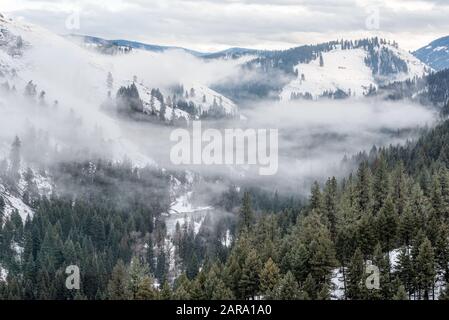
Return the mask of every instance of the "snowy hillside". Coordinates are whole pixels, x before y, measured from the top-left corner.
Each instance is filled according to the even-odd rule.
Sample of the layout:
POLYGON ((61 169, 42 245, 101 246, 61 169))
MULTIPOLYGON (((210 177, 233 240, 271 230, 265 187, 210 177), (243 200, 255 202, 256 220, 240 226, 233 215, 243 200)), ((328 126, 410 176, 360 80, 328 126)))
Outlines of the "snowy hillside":
POLYGON ((378 69, 376 72, 367 62, 368 52, 364 48, 344 49, 339 48, 326 52, 322 52, 322 59, 319 57, 308 63, 301 63, 296 66, 297 78, 284 87, 280 95, 282 100, 287 100, 304 97, 307 98, 314 98, 334 94, 341 96, 353 96, 360 97, 369 92, 370 88, 375 88, 379 85, 396 81, 401 81, 426 74, 428 68, 414 56, 391 45, 382 45, 377 48, 378 52, 385 49, 401 61, 405 62, 407 68, 407 72, 397 72, 386 75, 381 75, 378 69))
POLYGON ((8 83, 8 87, 14 87, 20 95, 29 81, 33 81, 38 92, 44 91, 46 103, 51 104, 57 101, 60 108, 67 111, 74 110, 81 118, 87 129, 93 130, 97 127, 101 128, 104 135, 112 141, 116 141, 114 158, 121 159, 126 156, 141 163, 151 162, 151 159, 139 153, 135 145, 124 138, 118 123, 100 111, 100 105, 105 99, 107 92, 105 77, 111 66, 109 62, 101 57, 77 46, 63 38, 37 26, 24 24, 19 22, 0 18, 0 26, 4 41, 0 45, 0 83, 8 83))
MULTIPOLYGON (((163 101, 165 109, 164 117, 167 121, 171 121, 174 113, 176 119, 182 118, 187 120, 191 120, 196 118, 203 113, 209 111, 215 107, 222 108, 225 114, 232 116, 237 114, 238 108, 234 102, 215 91, 203 85, 191 85, 186 87, 189 89, 179 96, 174 95, 172 91, 168 89, 162 91, 163 101), (195 113, 193 114, 179 108, 180 101, 193 106, 195 113)), ((153 89, 148 88, 144 83, 137 82, 134 83, 137 88, 140 97, 143 103, 144 113, 150 115, 155 113, 159 116, 162 109, 162 101, 160 101, 152 92, 153 89)), ((133 81, 126 81, 121 84, 127 86, 131 85, 133 81)))
MULTIPOLYGON (((0 18, 0 84, 13 88, 21 95, 30 80, 36 86, 37 96, 44 90, 46 103, 52 105, 57 103, 59 108, 68 112, 72 109, 84 124, 86 133, 90 130, 101 130, 104 138, 113 144, 113 160, 121 160, 126 157, 139 165, 154 163, 151 156, 140 151, 139 145, 130 138, 121 126, 120 122, 102 110, 101 105, 107 98, 109 90, 113 98, 120 87, 129 85, 135 78, 146 112, 151 112, 151 89, 160 88, 166 100, 169 95, 170 79, 174 77, 173 60, 182 66, 182 60, 187 58, 181 52, 167 58, 162 54, 137 49, 125 55, 105 55, 90 51, 63 37, 55 35, 45 29, 6 18, 0 18), (160 79, 154 76, 154 68, 159 73, 169 74, 169 79, 160 79), (113 76, 113 82, 108 88, 107 79, 109 71, 113 76)), ((180 96, 183 100, 194 103, 196 108, 207 111, 215 104, 233 116, 238 108, 232 101, 200 83, 188 85, 189 95, 184 97, 184 92, 180 96), (192 88, 196 94, 190 94, 192 88)), ((165 104, 165 119, 170 121, 173 114, 171 104, 165 104)), ((174 113, 178 117, 190 119, 190 114, 177 108, 174 113)), ((189 68, 194 68, 202 63, 197 58, 190 56, 189 68)), ((160 113, 161 102, 154 98, 154 111, 160 113)), ((57 144, 63 144, 60 140, 57 144)))
POLYGON ((237 113, 237 106, 234 102, 215 91, 205 86, 198 84, 188 84, 183 86, 187 89, 185 98, 188 102, 192 102, 202 110, 200 111, 207 111, 211 109, 214 105, 218 105, 224 108, 225 112, 232 115, 237 113))
MULTIPOLYGON (((103 157, 116 161, 128 159, 137 166, 155 165, 152 154, 140 145, 129 132, 129 124, 124 125, 119 118, 104 110, 102 106, 108 99, 108 92, 113 99, 121 87, 135 84, 143 104, 143 112, 149 114, 153 112, 159 113, 165 108, 164 117, 168 123, 175 113, 176 118, 192 119, 192 115, 185 111, 174 107, 168 100, 173 95, 170 91, 170 78, 156 82, 158 77, 152 77, 151 68, 161 68, 157 73, 166 73, 173 77, 172 59, 185 59, 185 53, 180 53, 168 58, 161 58, 165 53, 156 53, 143 50, 134 50, 126 54, 111 55, 103 54, 84 48, 66 38, 56 35, 40 27, 0 16, 0 110, 2 114, 0 121, 0 140, 0 160, 8 158, 12 141, 15 135, 22 137, 30 127, 46 135, 54 149, 92 148, 103 157), (159 88, 163 95, 163 103, 151 94, 154 88, 159 88), (79 128, 75 129, 69 127, 68 117, 72 119, 79 128), (155 67, 154 58, 166 63, 155 67), (113 75, 112 83, 107 83, 108 73, 113 75), (30 88, 34 93, 28 98, 25 93, 30 88), (102 140, 101 144, 95 144, 97 140, 102 140), (103 147, 102 143, 107 144, 107 149, 103 147), (102 136, 96 136, 100 131, 102 136)), ((185 89, 178 95, 178 99, 195 105, 197 116, 216 107, 230 115, 237 114, 237 106, 229 99, 199 82, 185 81, 183 85, 185 89)), ((0 182, 0 191, 5 201, 5 211, 8 216, 16 208, 23 219, 32 214, 31 208, 22 201, 22 191, 11 191, 0 182)), ((190 61, 192 69, 202 62, 190 61)), ((155 126, 149 122, 146 126, 155 126)), ((36 179, 43 180, 36 174, 36 179)))
POLYGON ((415 52, 414 51, 414 55, 424 63, 425 63, 433 68, 438 71, 443 70, 449 68, 449 35, 448 37, 444 37, 436 40, 431 43, 427 46, 420 49, 415 52))

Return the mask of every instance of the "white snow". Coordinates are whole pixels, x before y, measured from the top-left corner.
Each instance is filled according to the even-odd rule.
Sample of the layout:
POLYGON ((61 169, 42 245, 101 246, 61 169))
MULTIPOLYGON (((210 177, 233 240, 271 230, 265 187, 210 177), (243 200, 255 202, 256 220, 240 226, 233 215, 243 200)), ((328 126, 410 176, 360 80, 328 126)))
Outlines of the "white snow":
MULTIPOLYGON (((10 85, 15 85, 18 92, 22 92, 26 84, 31 80, 37 85, 37 91, 45 90, 47 101, 52 102, 58 99, 60 108, 67 110, 74 109, 77 114, 82 116, 83 124, 90 129, 100 128, 105 138, 114 142, 114 160, 122 160, 125 156, 134 162, 152 164, 151 158, 140 153, 134 142, 126 138, 117 121, 101 111, 100 106, 107 98, 106 78, 108 71, 114 68, 115 59, 96 54, 78 46, 64 38, 53 34, 45 29, 13 20, 0 20, 0 28, 6 29, 11 33, 22 38, 26 45, 22 57, 12 57, 0 47, 0 65, 16 70, 17 76, 9 76, 7 79, 10 85)), ((132 78, 132 74, 127 77, 132 78)), ((117 83, 121 83, 118 78, 117 83)))
POLYGON ((343 273, 341 268, 337 268, 332 271, 332 275, 331 282, 333 287, 331 291, 331 299, 334 300, 340 300, 344 299, 344 288, 343 273))
MULTIPOLYGON (((16 87, 18 92, 23 92, 25 86, 31 79, 37 86, 37 91, 45 90, 48 103, 59 100, 59 108, 68 111, 72 108, 82 119, 83 125, 90 130, 100 128, 105 140, 112 144, 112 160, 119 161, 125 158, 129 159, 138 166, 151 165, 155 164, 150 154, 143 153, 136 140, 131 138, 119 121, 104 112, 100 106, 106 100, 108 93, 106 82, 108 72, 112 73, 114 80, 113 87, 111 91, 112 95, 122 86, 132 83, 135 75, 137 79, 136 84, 147 111, 151 100, 150 88, 157 87, 153 82, 155 77, 149 74, 149 70, 160 55, 146 51, 136 50, 129 54, 113 56, 103 55, 91 51, 72 42, 66 38, 54 34, 40 27, 13 20, 0 19, 0 29, 5 30, 15 37, 21 36, 25 45, 21 55, 15 56, 9 54, 6 46, 0 46, 0 70, 7 71, 5 80, 16 87), (13 77, 11 69, 16 71, 17 75, 13 77), (148 82, 147 76, 151 78, 148 82)), ((197 83, 190 83, 185 86, 186 90, 194 89, 196 93, 194 97, 189 97, 186 101, 192 101, 204 110, 208 110, 214 99, 219 103, 221 101, 223 108, 230 113, 236 112, 237 107, 232 101, 210 89, 205 85, 197 83), (202 103, 203 94, 206 96, 207 103, 202 103)), ((174 73, 168 59, 160 68, 160 72, 174 73)), ((190 118, 185 111, 175 110, 176 117, 190 118)), ((167 106, 165 117, 169 121, 172 116, 172 109, 167 106)), ((160 103, 154 98, 156 111, 160 110, 160 103)), ((165 97, 164 87, 160 87, 161 91, 165 97)), ((166 86, 170 85, 162 81, 166 86)))
POLYGON ((399 262, 398 258, 400 254, 401 250, 400 247, 399 249, 395 249, 389 252, 389 259, 391 267, 391 270, 394 271, 396 270, 399 262))
MULTIPOLYGON (((232 101, 224 96, 206 86, 199 84, 191 84, 183 87, 188 92, 188 96, 177 97, 187 102, 193 102, 198 112, 208 111, 213 106, 215 101, 216 105, 221 107, 225 110, 226 114, 233 115, 237 113, 238 109, 237 105, 232 101), (192 97, 191 92, 193 88, 194 95, 192 97)), ((151 89, 139 81, 136 85, 140 96, 144 104, 144 109, 146 113, 151 114, 151 104, 153 100, 154 110, 159 114, 161 107, 160 101, 154 98, 152 101, 151 89)), ((175 108, 175 114, 176 118, 184 117, 187 121, 191 119, 191 115, 185 111, 175 108)), ((171 120, 172 116, 172 107, 167 105, 164 119, 171 120)), ((165 98, 173 96, 168 90, 161 90, 165 98)), ((125 81, 122 85, 130 85, 132 81, 125 81)))
POLYGON ((435 48, 432 50, 436 52, 446 50, 449 48, 445 46, 440 46, 435 48))
MULTIPOLYGON (((151 95, 151 89, 147 87, 142 83, 135 83, 137 88, 139 92, 139 95, 143 102, 144 106, 144 112, 148 114, 152 113, 151 103, 153 103, 154 109, 158 114, 161 109, 161 105, 160 101, 151 95)), ((190 115, 186 112, 182 110, 175 108, 175 117, 180 118, 182 117, 189 121, 190 115)), ((164 115, 166 120, 171 120, 172 116, 172 107, 166 105, 166 110, 164 115)), ((127 86, 131 84, 131 81, 123 81, 123 85, 127 86)))
POLYGON ((163 214, 165 217, 165 221, 167 228, 167 232, 169 236, 174 234, 177 222, 181 226, 187 223, 193 223, 195 235, 197 234, 208 212, 214 208, 210 206, 197 206, 193 204, 193 185, 195 181, 195 177, 192 171, 186 171, 184 177, 186 181, 183 185, 180 180, 172 176, 171 179, 170 195, 172 199, 174 199, 170 206, 169 212, 163 214))
POLYGON ((197 207, 193 205, 191 199, 192 195, 192 191, 180 195, 173 203, 170 208, 169 212, 166 216, 167 234, 172 235, 176 229, 176 225, 178 222, 181 227, 186 223, 194 223, 194 231, 197 235, 205 217, 209 211, 214 208, 207 206, 203 206, 197 207))
POLYGON ((229 229, 227 229, 225 235, 223 239, 221 239, 221 242, 223 246, 229 248, 231 246, 233 239, 232 235, 231 234, 229 229))
MULTIPOLYGON (((8 218, 14 210, 17 210, 22 219, 23 222, 25 222, 27 216, 32 217, 34 213, 32 209, 28 205, 23 202, 22 198, 26 185, 26 181, 22 178, 25 172, 24 170, 20 170, 21 179, 19 181, 17 185, 17 192, 13 193, 6 189, 4 185, 0 183, 0 193, 5 201, 5 214, 8 218)), ((36 170, 31 169, 33 173, 34 178, 38 191, 41 196, 49 196, 52 192, 52 185, 51 178, 47 175, 42 175, 36 170)), ((27 167, 26 165, 22 165, 22 167, 27 167)))
POLYGON ((8 275, 8 270, 4 269, 0 264, 0 282, 5 282, 8 275))
POLYGON ((174 202, 171 206, 170 211, 171 213, 180 214, 190 213, 200 211, 208 210, 212 208, 213 207, 208 206, 204 206, 196 207, 191 203, 192 191, 190 191, 185 194, 179 196, 174 202))
POLYGON ((19 214, 22 219, 22 221, 26 221, 25 220, 28 215, 32 218, 33 212, 33 211, 29 206, 25 204, 19 196, 11 194, 8 190, 6 190, 4 186, 0 184, 0 194, 2 195, 5 202, 5 216, 9 217, 14 210, 17 210, 19 214))
POLYGON ((389 83, 397 81, 404 81, 408 79, 411 79, 415 77, 421 77, 429 73, 432 69, 426 65, 417 58, 407 51, 396 48, 395 47, 386 45, 385 47, 407 63, 408 69, 408 73, 402 73, 388 78, 378 79, 384 82, 389 83))
POLYGON ((366 52, 362 49, 346 50, 339 50, 337 49, 329 52, 323 53, 324 66, 320 68, 319 58, 307 64, 300 64, 295 67, 299 76, 284 88, 281 94, 281 100, 290 100, 291 93, 309 93, 315 97, 319 96, 326 91, 336 91, 339 89, 347 93, 350 90, 358 96, 362 96, 366 92, 370 85, 377 86, 370 69, 365 63, 366 52), (305 77, 305 81, 301 80, 302 73, 305 77))
POLYGON ((421 76, 426 73, 426 66, 411 54, 407 52, 388 45, 382 45, 387 49, 406 62, 408 66, 408 72, 395 75, 387 78, 373 75, 371 68, 366 65, 365 60, 368 54, 365 50, 360 48, 347 50, 335 49, 331 51, 323 53, 324 67, 320 66, 319 58, 309 63, 304 63, 298 64, 295 68, 298 72, 298 77, 285 86, 280 95, 281 100, 291 100, 291 93, 301 94, 310 93, 314 99, 319 97, 326 91, 334 92, 340 90, 357 97, 362 97, 368 90, 372 86, 377 88, 379 84, 405 80, 417 76, 421 76), (305 79, 301 80, 303 74, 305 79))
POLYGON ((192 102, 203 111, 208 111, 212 106, 215 100, 216 104, 223 107, 227 114, 235 115, 237 111, 237 106, 234 102, 213 90, 203 85, 199 84, 185 84, 184 89, 189 93, 189 97, 185 99, 192 102), (191 97, 190 92, 193 87, 195 95, 191 97), (207 102, 203 102, 204 96, 206 101, 207 102))

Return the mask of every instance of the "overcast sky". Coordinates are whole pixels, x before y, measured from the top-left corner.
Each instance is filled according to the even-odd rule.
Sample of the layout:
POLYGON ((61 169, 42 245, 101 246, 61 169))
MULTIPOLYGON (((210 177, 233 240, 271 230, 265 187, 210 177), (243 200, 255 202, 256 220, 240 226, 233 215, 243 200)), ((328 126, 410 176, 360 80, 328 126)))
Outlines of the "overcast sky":
POLYGON ((128 39, 157 44, 182 46, 201 51, 213 51, 235 46, 265 49, 281 49, 304 44, 315 43, 342 38, 359 38, 363 36, 380 35, 396 41, 405 49, 414 50, 439 37, 449 35, 449 0, 256 0, 0 0, 0 11, 42 26, 61 34, 74 33, 93 35, 113 39, 128 39))

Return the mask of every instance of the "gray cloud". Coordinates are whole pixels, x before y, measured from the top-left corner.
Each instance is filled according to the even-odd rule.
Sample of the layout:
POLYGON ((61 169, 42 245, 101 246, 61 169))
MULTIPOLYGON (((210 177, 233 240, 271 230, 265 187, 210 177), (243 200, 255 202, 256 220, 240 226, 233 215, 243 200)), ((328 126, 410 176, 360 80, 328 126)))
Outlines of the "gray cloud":
POLYGON ((343 37, 348 38, 357 38, 363 36, 379 35, 394 39, 407 49, 415 49, 438 37, 449 34, 449 4, 442 0, 419 1, 413 0, 326 0, 322 1, 302 0, 151 0, 112 0, 107 2, 81 0, 75 1, 53 0, 1 0, 8 12, 44 26, 59 33, 68 33, 73 31, 65 29, 65 19, 78 8, 80 12, 80 33, 110 38, 125 38, 153 43, 184 46, 199 50, 208 51, 233 46, 246 46, 260 48, 285 48, 307 43, 315 43, 343 37), (380 29, 371 31, 366 29, 366 20, 369 16, 369 9, 374 7, 379 9, 380 29))

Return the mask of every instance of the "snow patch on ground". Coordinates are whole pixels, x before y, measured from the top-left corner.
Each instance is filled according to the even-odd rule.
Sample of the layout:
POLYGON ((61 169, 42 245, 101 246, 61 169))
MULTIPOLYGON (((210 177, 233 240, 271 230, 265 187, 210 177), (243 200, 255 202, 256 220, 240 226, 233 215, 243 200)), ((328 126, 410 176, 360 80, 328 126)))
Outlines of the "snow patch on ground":
POLYGON ((398 266, 399 260, 399 258, 398 260, 401 251, 400 247, 399 249, 395 249, 389 252, 389 258, 391 269, 392 271, 396 271, 398 266))
POLYGON ((0 282, 5 282, 8 275, 8 270, 4 269, 0 264, 0 282))
POLYGON ((331 282, 332 283, 331 298, 333 300, 340 300, 344 299, 344 291, 345 293, 342 268, 337 268, 332 271, 332 275, 331 282))
POLYGON ((186 223, 191 223, 194 227, 195 234, 197 234, 206 216, 213 207, 209 206, 196 206, 193 202, 193 186, 195 179, 193 172, 187 171, 185 174, 185 178, 186 182, 183 184, 180 180, 175 177, 171 177, 171 181, 170 196, 175 199, 171 204, 168 212, 163 214, 165 217, 165 221, 167 228, 167 232, 169 235, 173 235, 176 229, 176 225, 178 224, 182 226, 186 223))
POLYGON ((221 240, 222 245, 225 247, 229 248, 232 244, 233 238, 231 234, 229 229, 227 229, 225 235, 221 240))
POLYGON ((432 50, 436 52, 445 50, 449 49, 445 46, 440 46, 435 48, 432 50))
POLYGON ((33 210, 27 205, 23 202, 21 198, 17 196, 12 194, 7 190, 5 188, 3 185, 0 185, 0 194, 3 198, 5 202, 5 216, 9 216, 15 211, 13 210, 17 210, 19 214, 22 219, 22 221, 26 221, 27 216, 33 217, 33 210))

